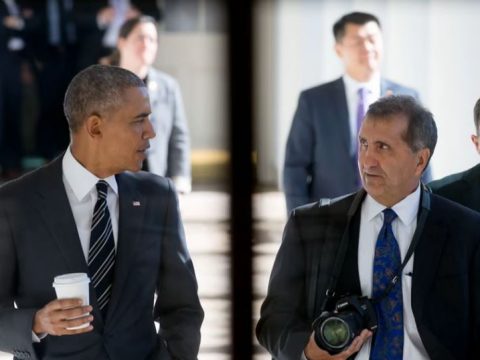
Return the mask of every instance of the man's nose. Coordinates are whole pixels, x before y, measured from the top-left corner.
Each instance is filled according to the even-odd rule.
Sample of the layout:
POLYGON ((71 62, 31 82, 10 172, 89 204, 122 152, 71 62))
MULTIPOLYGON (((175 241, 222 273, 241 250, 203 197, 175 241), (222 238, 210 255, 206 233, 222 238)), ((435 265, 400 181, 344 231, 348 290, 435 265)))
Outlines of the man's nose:
POLYGON ((373 167, 378 165, 378 160, 376 156, 375 152, 368 148, 362 151, 361 150, 359 157, 359 161, 362 166, 362 167, 367 168, 373 167))
POLYGON ((361 48, 367 51, 371 51, 375 49, 374 41, 373 40, 369 38, 366 38, 362 40, 361 44, 361 48))
POLYGON ((155 137, 156 135, 153 125, 150 119, 146 122, 146 127, 144 131, 144 135, 143 138, 146 139, 151 139, 155 137))

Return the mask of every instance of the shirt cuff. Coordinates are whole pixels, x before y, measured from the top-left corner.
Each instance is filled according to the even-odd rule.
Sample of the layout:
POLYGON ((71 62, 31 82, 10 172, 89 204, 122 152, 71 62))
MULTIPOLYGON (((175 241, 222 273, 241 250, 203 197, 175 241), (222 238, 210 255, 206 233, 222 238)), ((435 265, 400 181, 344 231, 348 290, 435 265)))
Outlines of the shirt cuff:
POLYGON ((38 335, 33 332, 32 330, 32 342, 35 343, 40 343, 42 339, 44 339, 47 335, 47 333, 42 333, 38 335))

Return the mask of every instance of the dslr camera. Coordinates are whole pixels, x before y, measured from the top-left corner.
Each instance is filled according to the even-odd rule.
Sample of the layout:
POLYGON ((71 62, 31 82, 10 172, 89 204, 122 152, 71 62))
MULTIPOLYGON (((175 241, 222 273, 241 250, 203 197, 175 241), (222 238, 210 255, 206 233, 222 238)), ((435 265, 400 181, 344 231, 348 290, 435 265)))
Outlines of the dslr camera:
POLYGON ((371 301, 366 297, 357 296, 353 295, 340 298, 336 303, 335 308, 332 312, 328 312, 324 311, 313 323, 314 338, 317 345, 331 354, 336 354, 341 352, 348 347, 356 336, 358 336, 363 329, 367 329, 373 331, 377 328, 377 318, 375 309, 371 301))

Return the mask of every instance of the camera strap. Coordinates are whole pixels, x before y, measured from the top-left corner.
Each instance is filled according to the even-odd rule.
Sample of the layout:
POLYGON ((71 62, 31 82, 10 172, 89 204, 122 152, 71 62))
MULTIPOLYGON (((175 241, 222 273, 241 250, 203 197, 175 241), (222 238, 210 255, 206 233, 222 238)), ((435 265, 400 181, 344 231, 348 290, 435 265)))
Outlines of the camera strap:
POLYGON ((401 277, 403 270, 413 254, 418 243, 426 221, 430 207, 430 200, 429 191, 426 186, 422 184, 421 201, 421 205, 419 217, 415 231, 413 237, 406 254, 404 259, 399 269, 396 274, 392 279, 382 295, 376 298, 373 298, 371 301, 378 302, 385 298, 393 288, 401 277))
POLYGON ((335 290, 339 275, 342 269, 345 258, 347 252, 349 240, 349 236, 351 224, 353 218, 364 199, 366 193, 363 189, 356 193, 354 200, 347 213, 347 222, 342 236, 337 254, 332 273, 331 273, 329 281, 329 285, 326 291, 324 300, 321 306, 322 312, 326 307, 327 303, 331 298, 335 297, 335 290))
MULTIPOLYGON (((321 308, 323 312, 329 300, 335 296, 335 290, 339 275, 342 269, 348 247, 350 228, 352 219, 362 203, 365 196, 365 191, 359 191, 355 197, 347 214, 347 224, 340 243, 339 248, 333 270, 331 274, 330 281, 325 294, 326 295, 321 308)), ((384 293, 372 301, 379 301, 388 295, 399 279, 404 268, 413 254, 418 243, 426 221, 430 207, 430 191, 425 185, 421 184, 421 203, 420 212, 416 228, 411 242, 407 251, 407 253, 399 269, 390 282, 384 293)))

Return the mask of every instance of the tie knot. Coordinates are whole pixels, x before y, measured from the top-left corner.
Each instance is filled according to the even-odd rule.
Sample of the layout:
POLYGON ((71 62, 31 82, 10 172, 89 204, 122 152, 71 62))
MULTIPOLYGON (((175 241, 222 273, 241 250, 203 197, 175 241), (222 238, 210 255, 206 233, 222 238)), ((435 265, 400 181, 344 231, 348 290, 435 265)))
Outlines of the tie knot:
POLYGON ((388 208, 387 207, 384 211, 383 209, 384 217, 384 223, 389 224, 391 224, 393 220, 397 217, 397 214, 392 209, 388 208))
POLYGON ((96 185, 98 197, 100 199, 105 199, 107 198, 108 188, 108 184, 106 181, 102 180, 99 180, 96 185))
POLYGON ((361 87, 358 89, 358 93, 359 99, 363 101, 365 98, 368 92, 368 89, 365 87, 361 87))

